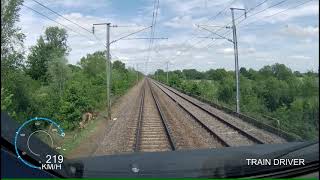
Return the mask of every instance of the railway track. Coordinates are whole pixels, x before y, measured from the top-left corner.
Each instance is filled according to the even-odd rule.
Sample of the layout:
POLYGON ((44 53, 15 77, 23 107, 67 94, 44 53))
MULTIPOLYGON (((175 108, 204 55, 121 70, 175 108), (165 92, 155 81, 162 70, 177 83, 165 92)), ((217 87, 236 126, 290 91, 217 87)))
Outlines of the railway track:
POLYGON ((111 121, 108 122, 108 128, 104 138, 95 152, 95 154, 106 154, 140 152, 171 151, 177 150, 196 149, 219 148, 233 146, 239 146, 270 143, 283 143, 282 139, 275 134, 259 128, 240 119, 219 111, 212 107, 180 92, 170 87, 147 78, 145 78, 139 85, 123 102, 123 104, 111 121))
POLYGON ((203 128, 211 135, 215 137, 222 145, 227 147, 230 146, 236 146, 256 144, 263 144, 264 142, 257 138, 251 135, 245 131, 226 121, 218 116, 207 110, 197 104, 182 96, 168 88, 158 83, 153 81, 153 83, 157 86, 181 108, 187 113, 203 128))
POLYGON ((162 111, 156 96, 154 95, 153 91, 150 86, 148 80, 145 80, 142 90, 140 102, 139 107, 139 111, 137 124, 136 129, 134 146, 133 148, 135 152, 143 151, 144 152, 167 151, 171 151, 175 149, 172 136, 169 129, 167 121, 162 111))

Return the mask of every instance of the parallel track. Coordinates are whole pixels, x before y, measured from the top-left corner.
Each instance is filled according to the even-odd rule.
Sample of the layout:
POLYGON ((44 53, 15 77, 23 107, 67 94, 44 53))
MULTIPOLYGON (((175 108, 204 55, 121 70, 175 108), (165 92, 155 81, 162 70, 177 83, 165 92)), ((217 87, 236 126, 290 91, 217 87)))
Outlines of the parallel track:
POLYGON ((233 133, 238 133, 241 137, 236 136, 238 139, 242 139, 246 138, 248 142, 248 143, 255 144, 263 144, 263 142, 251 135, 239 128, 231 124, 218 116, 207 110, 176 92, 160 84, 153 81, 153 83, 157 86, 169 97, 174 101, 176 102, 179 107, 180 107, 187 113, 198 123, 210 134, 218 139, 222 145, 227 146, 233 146, 237 144, 236 140, 231 140, 227 138, 221 136, 221 129, 220 129, 215 126, 219 127, 217 123, 219 123, 220 127, 224 127, 226 132, 233 133), (165 89, 189 103, 188 106, 190 105, 195 107, 194 109, 199 112, 204 113, 210 116, 216 120, 217 120, 216 124, 212 126, 212 122, 210 123, 204 121, 195 114, 196 113, 189 110, 191 109, 186 108, 186 105, 184 104, 176 98, 174 98, 171 94, 164 90, 165 89))

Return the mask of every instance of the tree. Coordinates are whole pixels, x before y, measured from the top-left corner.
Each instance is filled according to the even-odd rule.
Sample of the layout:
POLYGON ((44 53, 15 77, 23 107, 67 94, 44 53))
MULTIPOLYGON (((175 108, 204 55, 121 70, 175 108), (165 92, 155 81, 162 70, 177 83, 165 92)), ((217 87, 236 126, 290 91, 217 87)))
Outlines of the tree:
POLYGON ((182 82, 181 77, 179 77, 179 74, 174 72, 169 72, 169 78, 170 76, 169 81, 169 85, 173 87, 178 87, 178 88, 180 87, 182 82))
POLYGON ((235 86, 234 81, 230 78, 225 78, 223 82, 220 83, 219 89, 217 93, 218 97, 218 100, 222 101, 226 103, 232 103, 235 99, 235 86))
POLYGON ((184 78, 183 74, 181 70, 175 70, 171 72, 176 75, 177 75, 177 77, 181 79, 184 78))
POLYGON ((283 64, 279 64, 277 63, 273 65, 271 65, 274 76, 280 80, 287 80, 292 77, 293 74, 292 73, 291 69, 290 69, 283 64))
POLYGON ((87 56, 86 57, 82 57, 79 64, 86 74, 90 77, 96 77, 100 75, 102 73, 106 74, 106 60, 105 53, 101 51, 98 51, 92 54, 87 54, 87 56))
POLYGON ((288 84, 284 81, 279 80, 273 77, 270 77, 262 83, 264 83, 263 87, 262 96, 264 99, 266 107, 271 111, 275 111, 278 108, 282 106, 286 106, 288 107, 293 102, 294 98, 292 94, 290 94, 290 92, 288 84))
MULTIPOLYGON (((257 71, 252 69, 240 68, 240 84, 241 112, 250 116, 254 117, 258 120, 263 119, 263 115, 267 115, 280 120, 280 127, 276 120, 263 120, 263 122, 280 128, 284 130, 298 135, 305 139, 314 139, 318 138, 319 122, 319 77, 318 73, 311 72, 303 73, 296 71, 292 73, 291 69, 282 64, 272 64, 264 67, 257 71)), ((186 69, 181 71, 187 78, 179 76, 180 71, 173 71, 169 72, 169 85, 181 89, 191 95, 196 95, 208 100, 220 100, 213 102, 232 108, 235 106, 235 94, 236 90, 234 80, 234 72, 223 69, 211 69, 203 73, 197 71, 193 69, 186 69), (201 77, 206 78, 199 81, 195 81, 198 73, 202 73, 201 77)), ((156 72, 161 81, 165 81, 166 73, 161 70, 157 70, 156 72)))
POLYGON ((186 78, 187 79, 202 79, 203 77, 202 73, 198 71, 195 69, 185 69, 182 71, 184 75, 186 78))
POLYGON ((229 75, 228 72, 224 69, 218 69, 214 70, 212 69, 206 72, 208 79, 214 80, 217 81, 221 81, 225 78, 230 76, 229 75))
POLYGON ((49 62, 48 67, 48 76, 50 80, 50 85, 56 94, 57 92, 57 96, 61 98, 63 94, 66 82, 69 75, 69 70, 67 66, 67 59, 63 58, 65 57, 59 57, 61 58, 56 58, 49 62))
POLYGON ((284 65, 285 64, 279 64, 277 63, 271 66, 265 66, 259 71, 264 77, 268 77, 272 76, 275 77, 280 80, 288 80, 293 75, 291 70, 284 65))
POLYGON ((116 61, 114 61, 112 65, 113 70, 114 69, 117 69, 121 71, 125 71, 126 70, 125 65, 125 64, 118 60, 116 61))
MULTIPOLYGON (((2 88, 1 88, 1 111, 5 111, 9 109, 13 109, 11 108, 12 104, 12 98, 13 94, 10 94, 6 89, 2 88)), ((9 112, 9 115, 15 115, 15 114, 14 110, 13 112, 9 112)))
POLYGON ((24 113, 24 115, 28 114, 31 106, 30 99, 30 89, 33 84, 23 71, 24 50, 23 41, 25 37, 20 28, 16 24, 19 20, 19 15, 18 13, 23 2, 22 0, 2 0, 1 3, 1 87, 2 85, 1 94, 1 110, 7 112, 12 118, 16 119, 20 119, 24 113))
POLYGON ((40 80, 45 83, 49 82, 48 81, 48 67, 49 63, 55 59, 65 57, 68 53, 70 49, 67 45, 67 34, 65 29, 57 27, 49 27, 45 30, 45 34, 39 38, 36 45, 31 47, 30 50, 31 51, 26 62, 27 68, 27 72, 32 78, 36 80, 40 80))
POLYGON ((38 80, 47 81, 47 76, 46 78, 48 66, 48 61, 50 61, 50 59, 48 57, 48 48, 47 48, 45 43, 43 37, 40 37, 37 41, 37 45, 31 47, 30 50, 31 52, 28 57, 27 64, 27 72, 34 80, 38 80))
POLYGON ((65 29, 57 27, 47 27, 45 31, 44 39, 49 49, 51 49, 54 53, 55 51, 55 56, 59 56, 57 57, 68 55, 70 49, 67 44, 67 41, 68 35, 65 29))
POLYGON ((1 0, 1 84, 4 85, 8 82, 7 78, 10 72, 21 68, 23 59, 23 41, 25 37, 20 28, 15 25, 19 20, 19 16, 18 12, 23 2, 22 0, 1 0))
POLYGON ((240 74, 244 75, 248 72, 247 71, 245 67, 241 67, 240 70, 240 74))

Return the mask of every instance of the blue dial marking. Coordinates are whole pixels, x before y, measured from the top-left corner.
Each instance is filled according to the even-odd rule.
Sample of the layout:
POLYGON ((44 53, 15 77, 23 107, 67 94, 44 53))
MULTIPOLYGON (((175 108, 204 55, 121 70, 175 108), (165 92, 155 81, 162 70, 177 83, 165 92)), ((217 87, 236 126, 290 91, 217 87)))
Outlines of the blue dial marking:
POLYGON ((32 168, 41 169, 41 167, 37 166, 35 166, 24 160, 20 155, 18 151, 17 144, 17 142, 18 136, 22 128, 28 124, 33 121, 47 121, 51 123, 58 128, 60 136, 64 137, 65 135, 65 134, 62 128, 55 122, 50 119, 46 118, 38 117, 34 117, 36 118, 33 118, 23 123, 16 132, 14 143, 15 143, 15 149, 18 159, 22 161, 23 163, 32 168))

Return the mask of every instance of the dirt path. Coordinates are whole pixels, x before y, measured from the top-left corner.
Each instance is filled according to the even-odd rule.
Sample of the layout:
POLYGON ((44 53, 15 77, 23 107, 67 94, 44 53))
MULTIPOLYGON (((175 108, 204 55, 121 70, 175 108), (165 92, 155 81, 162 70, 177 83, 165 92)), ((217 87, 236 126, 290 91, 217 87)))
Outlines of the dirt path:
POLYGON ((86 157, 95 155, 110 154, 108 152, 104 152, 105 149, 113 152, 118 150, 112 150, 112 146, 116 146, 115 143, 122 143, 120 142, 115 142, 115 138, 119 139, 119 137, 115 137, 113 132, 117 130, 119 125, 119 121, 123 121, 124 117, 129 116, 123 114, 127 114, 127 110, 133 108, 131 106, 135 104, 134 99, 138 98, 140 89, 143 81, 140 82, 132 88, 124 95, 117 100, 112 106, 111 112, 112 115, 111 120, 107 120, 105 117, 98 117, 103 119, 98 120, 96 126, 92 131, 88 137, 84 139, 78 147, 71 151, 67 157, 71 159, 81 157, 86 157))

